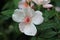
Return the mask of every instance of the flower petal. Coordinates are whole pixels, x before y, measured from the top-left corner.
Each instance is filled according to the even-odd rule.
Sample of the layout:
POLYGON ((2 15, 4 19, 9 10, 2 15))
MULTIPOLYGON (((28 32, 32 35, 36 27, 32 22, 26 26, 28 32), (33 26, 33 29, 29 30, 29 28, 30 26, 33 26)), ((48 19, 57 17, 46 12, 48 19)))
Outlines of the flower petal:
POLYGON ((32 13, 36 12, 30 7, 28 7, 26 11, 25 9, 27 16, 33 17, 31 16, 35 15, 32 13))
POLYGON ((25 15, 24 10, 16 9, 14 12, 13 16, 12 14, 12 19, 17 22, 22 22, 23 18, 24 20, 25 15))
POLYGON ((38 14, 37 13, 41 15, 42 16, 43 15, 41 11, 37 11, 34 13, 38 14))
POLYGON ((37 4, 38 4, 37 1, 38 0, 31 0, 34 2, 37 4))
POLYGON ((37 30, 35 26, 36 25, 30 24, 20 23, 19 26, 19 30, 26 35, 33 36, 35 36, 37 32, 37 30))
POLYGON ((51 2, 51 0, 43 0, 43 4, 47 4, 51 2))
POLYGON ((34 5, 34 3, 32 1, 30 5, 32 8, 34 5))
POLYGON ((42 16, 42 12, 36 11, 35 13, 36 15, 32 18, 32 22, 37 25, 41 24, 43 22, 44 18, 42 16))
POLYGON ((45 8, 50 8, 54 6, 51 4, 46 4, 42 6, 45 8))
POLYGON ((25 7, 24 6, 24 2, 19 2, 18 8, 20 9, 24 9, 25 7))
POLYGON ((60 7, 55 7, 55 10, 58 12, 60 12, 60 7))
MULTIPOLYGON (((18 8, 23 9, 27 8, 28 7, 29 7, 28 3, 24 2, 20 1, 22 2, 19 2, 18 8)), ((25 1, 26 1, 27 0, 25 0, 25 1)))
POLYGON ((24 33, 25 35, 34 36, 36 35, 37 31, 36 27, 34 26, 36 25, 31 24, 27 24, 26 26, 25 24, 24 33))
POLYGON ((23 23, 19 23, 19 30, 23 33, 24 32, 25 24, 23 23))

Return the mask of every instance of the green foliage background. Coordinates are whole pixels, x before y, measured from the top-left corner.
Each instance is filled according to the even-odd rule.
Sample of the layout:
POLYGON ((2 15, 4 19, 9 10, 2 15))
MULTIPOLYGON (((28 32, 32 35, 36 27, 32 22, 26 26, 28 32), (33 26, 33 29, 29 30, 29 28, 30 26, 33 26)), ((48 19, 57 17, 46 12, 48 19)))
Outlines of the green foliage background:
POLYGON ((50 9, 50 11, 48 11, 48 10, 43 8, 39 6, 38 8, 36 5, 36 10, 39 10, 43 12, 43 15, 45 19, 43 23, 42 24, 37 26, 36 24, 36 26, 38 31, 36 36, 33 37, 25 35, 19 31, 18 25, 19 24, 15 22, 11 19, 13 18, 11 17, 15 9, 18 8, 18 2, 21 0, 0 0, 0 4, 1 2, 0 7, 0 40, 60 40, 60 12, 55 11, 55 7, 58 6, 60 7, 60 0, 51 0, 51 4, 55 5, 54 6, 54 7, 50 9))

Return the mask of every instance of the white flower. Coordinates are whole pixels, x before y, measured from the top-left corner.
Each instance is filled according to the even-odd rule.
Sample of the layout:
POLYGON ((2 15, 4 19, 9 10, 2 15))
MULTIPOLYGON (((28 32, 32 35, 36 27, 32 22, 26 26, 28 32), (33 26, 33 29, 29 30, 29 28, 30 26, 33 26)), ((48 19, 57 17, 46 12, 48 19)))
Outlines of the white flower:
POLYGON ((46 4, 42 6, 45 8, 50 8, 54 6, 51 4, 46 4))
POLYGON ((30 6, 25 2, 24 1, 20 1, 18 5, 18 8, 22 9, 21 8, 25 9, 26 8, 30 6))
POLYGON ((34 2, 38 5, 43 5, 44 8, 49 8, 53 7, 53 5, 48 3, 50 3, 50 0, 31 0, 34 2))
MULTIPOLYGON (((23 1, 23 0, 19 2, 18 8, 22 9, 23 8, 24 9, 28 7, 29 7, 33 8, 34 4, 33 2, 30 2, 30 6, 26 1, 29 1, 27 0, 23 1)), ((30 1, 31 1, 32 0, 30 0, 30 1)))
POLYGON ((55 7, 55 10, 58 12, 60 12, 60 7, 55 7))
POLYGON ((38 5, 45 4, 51 3, 50 2, 50 0, 31 0, 34 2, 38 5))
POLYGON ((15 10, 13 16, 12 14, 12 19, 17 22, 19 22, 19 27, 20 31, 26 35, 33 36, 35 36, 37 32, 37 30, 35 26, 36 25, 38 25, 42 23, 44 19, 42 15, 42 12, 38 11, 35 11, 29 7, 25 8, 27 9, 24 9, 20 10, 22 9, 17 9, 15 10))

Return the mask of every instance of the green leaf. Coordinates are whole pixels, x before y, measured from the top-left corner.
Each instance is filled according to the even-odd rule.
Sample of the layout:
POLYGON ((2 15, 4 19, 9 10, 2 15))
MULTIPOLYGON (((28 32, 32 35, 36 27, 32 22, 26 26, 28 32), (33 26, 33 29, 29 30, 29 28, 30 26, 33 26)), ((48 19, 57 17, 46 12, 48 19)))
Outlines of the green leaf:
POLYGON ((15 10, 6 10, 1 12, 3 16, 4 15, 10 17, 11 17, 14 11, 15 10))
POLYGON ((43 38, 39 38, 38 36, 37 40, 47 40, 43 38))
POLYGON ((20 0, 13 0, 14 5, 17 7, 18 7, 18 4, 20 0))
POLYGON ((53 20, 56 24, 55 28, 58 30, 60 30, 60 18, 57 16, 59 15, 55 16, 54 20, 53 20))
POLYGON ((58 32, 60 35, 60 30, 58 32))
POLYGON ((4 21, 9 19, 10 17, 2 15, 0 15, 0 23, 1 25, 4 21))
POLYGON ((7 2, 3 7, 2 10, 14 9, 15 7, 12 1, 7 2))
POLYGON ((32 37, 31 40, 36 40, 36 37, 32 37))
POLYGON ((60 40, 60 38, 58 39, 55 40, 60 40))
POLYGON ((44 30, 49 29, 55 27, 56 23, 48 21, 49 22, 45 22, 38 26, 37 29, 40 30, 44 30))
POLYGON ((57 32, 51 30, 47 30, 43 32, 40 34, 40 37, 46 38, 50 38, 55 36, 57 33, 57 32))
POLYGON ((60 0, 55 0, 56 5, 55 3, 55 5, 60 7, 60 0))
POLYGON ((45 19, 45 21, 47 21, 54 16, 55 16, 56 11, 55 10, 51 10, 49 11, 45 10, 44 13, 44 15, 43 15, 45 19))
POLYGON ((5 33, 1 32, 0 33, 0 40, 7 40, 8 39, 5 33))
POLYGON ((5 30, 5 33, 8 34, 12 32, 13 32, 13 28, 14 30, 13 25, 10 25, 8 29, 5 30))
POLYGON ((49 38, 46 40, 56 40, 56 38, 49 38))
POLYGON ((18 23, 13 22, 12 25, 14 29, 14 31, 16 34, 20 34, 19 26, 18 23))

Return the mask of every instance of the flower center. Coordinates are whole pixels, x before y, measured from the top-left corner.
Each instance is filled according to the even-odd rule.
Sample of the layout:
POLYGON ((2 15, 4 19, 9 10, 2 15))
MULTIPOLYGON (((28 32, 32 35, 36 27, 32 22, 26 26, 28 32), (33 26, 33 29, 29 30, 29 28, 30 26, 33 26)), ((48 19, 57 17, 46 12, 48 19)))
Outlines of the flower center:
POLYGON ((30 17, 26 17, 24 20, 25 23, 29 23, 30 21, 30 17))

